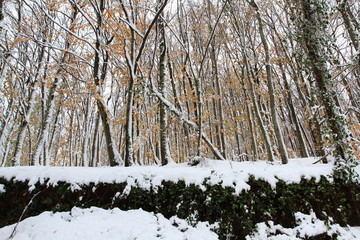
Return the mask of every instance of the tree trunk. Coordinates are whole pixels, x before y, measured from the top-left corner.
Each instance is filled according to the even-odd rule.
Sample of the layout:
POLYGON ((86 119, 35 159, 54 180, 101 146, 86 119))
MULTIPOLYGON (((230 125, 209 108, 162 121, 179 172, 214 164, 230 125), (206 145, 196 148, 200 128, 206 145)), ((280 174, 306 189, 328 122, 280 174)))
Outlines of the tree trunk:
POLYGON ((353 163, 354 159, 351 147, 348 142, 349 138, 350 138, 349 133, 344 115, 339 112, 339 107, 336 102, 336 94, 329 70, 326 65, 329 59, 324 50, 327 46, 327 40, 320 41, 320 38, 326 36, 324 30, 324 13, 327 10, 322 6, 326 4, 320 0, 301 0, 302 19, 303 21, 300 25, 305 49, 310 62, 312 73, 316 82, 318 90, 318 95, 324 107, 327 122, 331 132, 330 143, 333 145, 334 149, 333 153, 336 158, 336 163, 341 167, 343 162, 348 165, 353 163))
POLYGON ((349 35, 351 41, 357 53, 357 57, 356 55, 354 59, 356 61, 357 69, 357 74, 360 74, 360 32, 359 34, 360 29, 360 25, 359 20, 355 18, 351 10, 349 5, 348 0, 337 0, 338 5, 338 9, 342 16, 345 26, 346 29, 349 35))
POLYGON ((299 142, 300 154, 303 158, 309 157, 308 151, 307 150, 305 141, 303 136, 302 133, 299 120, 297 116, 292 97, 292 92, 289 85, 286 75, 285 71, 281 62, 280 60, 279 65, 279 66, 281 70, 286 92, 288 105, 290 110, 291 117, 292 117, 295 128, 296 136, 299 142))
POLYGON ((275 95, 272 80, 269 49, 267 41, 265 35, 263 27, 263 22, 257 5, 254 0, 252 0, 251 5, 255 8, 256 12, 256 17, 258 21, 259 31, 261 39, 261 41, 263 45, 265 53, 265 61, 267 80, 268 90, 270 98, 270 104, 272 120, 275 133, 277 141, 278 141, 278 147, 280 154, 283 165, 288 163, 288 155, 286 147, 283 138, 277 116, 276 110, 275 95))
MULTIPOLYGON (((126 114, 125 138, 125 167, 130 166, 133 164, 134 160, 133 139, 133 109, 134 89, 134 82, 133 73, 131 73, 129 84, 127 101, 126 114)), ((132 68, 130 71, 133 72, 132 68)))
POLYGON ((215 48, 214 44, 211 44, 210 58, 212 63, 213 73, 215 80, 215 86, 216 92, 218 96, 218 100, 216 101, 215 102, 215 107, 216 106, 219 118, 219 130, 218 134, 220 135, 220 141, 219 143, 221 147, 222 154, 226 159, 226 147, 225 128, 225 124, 223 106, 223 102, 222 98, 223 98, 222 90, 218 73, 218 69, 216 57, 215 52, 215 48))
POLYGON ((97 151, 96 151, 98 146, 97 145, 97 140, 99 137, 99 123, 100 117, 98 114, 96 117, 94 129, 93 139, 91 153, 91 160, 90 165, 91 167, 95 167, 96 165, 96 155, 97 151))
MULTIPOLYGON (((165 30, 164 15, 162 11, 161 16, 158 20, 159 42, 160 42, 159 47, 160 56, 159 57, 159 91, 165 99, 167 97, 166 82, 166 68, 167 64, 166 57, 167 50, 165 30)), ((159 103, 160 113, 159 111, 160 117, 160 145, 161 161, 162 165, 166 165, 172 161, 171 155, 169 147, 169 141, 167 131, 167 112, 165 104, 161 100, 159 103)))
MULTIPOLYGON (((259 124, 263 138, 265 142, 265 145, 269 161, 273 162, 275 159, 270 140, 269 136, 268 131, 265 126, 263 121, 262 118, 259 108, 255 91, 252 80, 249 73, 248 73, 248 77, 249 81, 251 96, 255 115, 259 124)), ((247 60, 245 63, 247 69, 247 73, 249 70, 247 60)))
MULTIPOLYGON (((15 145, 15 149, 11 165, 16 166, 20 165, 20 160, 22 153, 22 147, 24 143, 24 140, 27 126, 28 126, 30 118, 34 105, 35 93, 35 89, 31 89, 30 96, 28 101, 28 105, 22 114, 23 118, 18 130, 19 132, 15 145)), ((35 81, 32 86, 33 88, 35 85, 35 81)))
POLYGON ((108 153, 108 159, 110 166, 117 166, 120 161, 120 157, 117 151, 115 142, 114 141, 111 128, 111 119, 110 114, 107 109, 106 104, 101 97, 101 91, 100 91, 102 83, 105 81, 107 73, 108 63, 109 58, 109 54, 106 50, 103 56, 103 61, 101 67, 100 60, 100 53, 103 51, 101 46, 110 44, 111 40, 107 40, 104 42, 106 38, 102 35, 104 31, 102 19, 105 8, 105 1, 101 0, 99 4, 99 8, 94 8, 97 18, 95 52, 93 71, 94 82, 97 87, 97 95, 96 102, 98 110, 100 115, 103 128, 105 136, 107 153, 108 153))

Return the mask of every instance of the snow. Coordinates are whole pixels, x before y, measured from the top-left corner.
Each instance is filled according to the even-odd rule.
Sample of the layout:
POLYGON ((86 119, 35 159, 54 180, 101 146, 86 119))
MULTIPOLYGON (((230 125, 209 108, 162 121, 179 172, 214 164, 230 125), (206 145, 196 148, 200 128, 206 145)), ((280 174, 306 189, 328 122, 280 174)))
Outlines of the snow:
POLYGON ((5 187, 5 185, 1 184, 0 185, 0 193, 5 193, 6 192, 5 187))
MULTIPOLYGON (((279 179, 289 183, 299 183, 302 177, 309 179, 313 177, 319 180, 321 176, 326 176, 330 181, 333 168, 333 164, 312 164, 317 160, 313 158, 306 159, 291 159, 287 165, 283 165, 279 162, 271 163, 265 161, 251 162, 240 162, 222 161, 206 159, 197 166, 189 166, 186 164, 172 164, 165 166, 135 166, 126 168, 124 167, 100 167, 96 168, 84 167, 18 167, 0 168, 0 176, 8 180, 14 179, 20 181, 29 181, 29 191, 33 190, 36 182, 44 183, 46 180, 48 185, 55 185, 59 182, 66 182, 71 184, 73 190, 79 189, 83 185, 91 183, 121 183, 126 182, 127 186, 123 194, 129 193, 134 185, 145 189, 156 188, 161 185, 162 181, 168 181, 177 182, 180 180, 184 181, 187 185, 194 184, 204 189, 203 182, 211 185, 220 184, 224 187, 230 186, 234 188, 237 195, 243 190, 247 190, 251 187, 246 183, 252 174, 256 179, 262 179, 270 183, 274 189, 279 179)), ((356 172, 360 172, 359 165, 356 172)))
MULTIPOLYGON (((298 212, 294 214, 298 225, 294 229, 289 228, 285 228, 280 225, 275 225, 273 221, 263 222, 257 224, 257 229, 255 233, 246 237, 246 240, 261 240, 265 239, 272 240, 294 240, 307 239, 307 238, 326 233, 329 236, 337 235, 336 239, 341 240, 349 240, 360 239, 360 227, 352 227, 344 228, 337 224, 326 223, 316 217, 315 213, 305 214, 298 212)), ((333 220, 329 219, 330 223, 333 220)))
MULTIPOLYGON (((49 212, 44 212, 37 216, 28 218, 19 223, 16 227, 16 231, 13 240, 28 240, 32 239, 41 240, 46 240, 50 239, 55 240, 73 239, 100 240, 126 240, 130 239, 145 240, 159 239, 178 240, 186 239, 191 240, 215 240, 219 237, 209 229, 217 226, 210 225, 206 222, 200 222, 194 227, 191 226, 184 220, 174 217, 167 219, 161 214, 156 214, 144 211, 140 209, 136 210, 123 211, 117 208, 109 210, 93 207, 87 209, 83 209, 74 207, 70 212, 59 212, 55 213, 49 212)), ((13 231, 16 224, 0 228, 0 240, 7 240, 13 231)))

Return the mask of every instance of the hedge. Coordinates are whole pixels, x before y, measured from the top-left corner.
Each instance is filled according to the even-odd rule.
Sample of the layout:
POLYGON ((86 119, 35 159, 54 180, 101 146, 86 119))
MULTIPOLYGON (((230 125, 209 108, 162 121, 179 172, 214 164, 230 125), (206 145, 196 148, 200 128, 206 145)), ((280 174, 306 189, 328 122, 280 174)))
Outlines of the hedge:
MULTIPOLYGON (((32 201, 24 215, 23 218, 40 214, 44 211, 68 211, 74 206, 86 208, 92 206, 100 207, 105 209, 117 207, 123 210, 136 209, 141 208, 147 211, 161 213, 168 218, 176 215, 181 218, 187 219, 191 224, 200 221, 219 222, 219 227, 216 231, 222 239, 243 239, 254 230, 256 223, 271 220, 285 227, 292 227, 296 225, 294 217, 295 212, 309 213, 313 210, 322 221, 331 216, 337 224, 343 225, 360 226, 360 186, 356 184, 346 184, 339 182, 330 182, 323 176, 318 182, 314 179, 303 179, 298 183, 288 184, 281 180, 277 181, 276 188, 272 188, 268 182, 251 176, 247 183, 251 186, 250 190, 244 190, 236 196, 234 188, 217 185, 208 185, 205 178, 204 183, 205 189, 193 184, 186 186, 184 181, 175 182, 163 181, 161 187, 146 189, 134 186, 129 193, 123 194, 127 183, 101 183, 84 185, 77 189, 72 188, 71 184, 64 182, 60 182, 55 186, 44 183, 36 183, 34 188, 30 193, 28 183, 0 178, 0 184, 4 185, 6 190, 0 194, 0 227, 16 223, 27 205, 32 201)), ((328 239, 328 236, 320 237, 316 239, 328 239)))

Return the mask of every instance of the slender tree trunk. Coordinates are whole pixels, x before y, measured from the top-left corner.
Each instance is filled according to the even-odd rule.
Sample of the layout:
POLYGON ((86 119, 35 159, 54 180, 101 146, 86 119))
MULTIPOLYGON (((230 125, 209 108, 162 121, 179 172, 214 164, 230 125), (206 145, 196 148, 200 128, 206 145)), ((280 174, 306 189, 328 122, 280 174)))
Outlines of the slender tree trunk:
POLYGON ((115 145, 114 140, 112 136, 112 132, 110 126, 108 113, 106 108, 104 104, 101 100, 97 99, 96 101, 100 116, 101 116, 101 120, 104 131, 106 143, 106 147, 108 155, 110 166, 116 166, 120 163, 117 162, 120 160, 116 154, 115 153, 115 145))
MULTIPOLYGON (((171 63, 168 49, 167 48, 167 52, 168 58, 167 59, 169 74, 170 79, 172 87, 174 97, 175 101, 175 105, 182 113, 183 111, 182 106, 181 106, 177 90, 173 74, 172 66, 171 63)), ((185 139, 183 142, 182 146, 185 148, 184 144, 190 146, 189 135, 189 130, 187 125, 186 124, 182 124, 183 129, 185 137, 185 139)), ((184 90, 184 95, 186 95, 186 90, 184 86, 183 92, 184 90)), ((185 79, 182 79, 183 81, 182 81, 184 85, 184 80, 185 79)), ((179 153, 181 152, 180 148, 179 150, 178 148, 179 153)), ((188 102, 186 102, 187 107, 188 106, 188 102)), ((179 159, 181 159, 180 157, 180 153, 179 155, 179 159)), ((179 140, 178 138, 175 139, 179 140)), ((189 107, 186 108, 189 109, 189 107)), ((185 159, 185 157, 182 158, 185 159)))
POLYGON ((267 80, 268 90, 270 97, 270 104, 272 120, 276 137, 278 142, 278 147, 280 154, 283 165, 288 163, 288 155, 286 147, 283 138, 277 116, 276 110, 275 95, 272 80, 269 49, 267 41, 265 35, 264 31, 263 22, 257 5, 254 0, 252 0, 251 5, 255 8, 256 12, 256 17, 258 21, 259 30, 262 44, 263 44, 264 49, 265 53, 265 61, 267 80))
POLYGON ((250 106, 251 105, 247 104, 247 108, 246 106, 248 116, 248 120, 251 137, 251 142, 252 154, 252 158, 250 158, 254 161, 258 160, 258 154, 256 138, 255 133, 255 126, 254 128, 255 122, 253 122, 252 112, 250 110, 250 106))
POLYGON ((0 166, 2 167, 6 166, 7 162, 6 164, 7 160, 6 162, 8 155, 8 154, 10 150, 10 141, 8 141, 6 145, 5 151, 4 152, 2 156, 2 161, 0 166))
POLYGON ((338 5, 338 9, 341 14, 342 17, 345 25, 345 27, 349 35, 351 41, 357 53, 357 57, 356 55, 354 59, 356 61, 357 69, 358 74, 360 74, 360 24, 359 19, 356 19, 353 14, 350 8, 348 0, 337 0, 338 5))
POLYGON ((94 129, 93 141, 92 145, 91 156, 92 156, 90 165, 91 167, 95 167, 96 165, 96 155, 97 151, 96 151, 98 146, 97 145, 97 140, 99 137, 99 123, 100 117, 98 114, 96 117, 94 129))
MULTIPOLYGON (((57 108, 55 115, 54 123, 49 138, 48 150, 47 151, 51 153, 55 151, 55 152, 57 151, 52 149, 54 149, 54 141, 59 120, 60 113, 61 109, 61 105, 60 104, 57 108)), ((55 155, 53 161, 55 162, 56 158, 55 155)))
POLYGON ((256 117, 264 140, 268 158, 269 161, 273 162, 275 159, 271 144, 268 131, 265 126, 260 112, 256 95, 254 87, 253 81, 255 81, 255 76, 251 69, 250 70, 245 50, 243 48, 243 60, 245 64, 245 67, 250 87, 250 92, 254 110, 255 116, 256 117), (253 79, 250 78, 253 77, 253 79))
MULTIPOLYGON (((71 45, 69 35, 68 35, 65 42, 65 46, 60 62, 60 66, 59 66, 54 79, 49 90, 48 95, 46 100, 46 104, 44 112, 44 116, 40 130, 38 136, 38 140, 35 148, 34 155, 32 158, 32 164, 36 165, 40 165, 40 155, 44 145, 46 137, 48 133, 52 119, 52 115, 55 103, 55 95, 57 87, 61 77, 64 72, 63 65, 69 61, 70 55, 68 51, 71 45)), ((73 8, 70 20, 71 20, 70 25, 71 32, 75 26, 74 23, 77 15, 79 11, 77 8, 73 8)))
POLYGON ((268 160, 272 162, 272 161, 276 160, 275 159, 271 144, 269 134, 262 119, 261 113, 259 108, 257 98, 254 87, 253 81, 255 81, 255 76, 251 69, 250 70, 245 50, 243 50, 243 58, 245 65, 246 72, 250 87, 250 92, 254 110, 255 116, 257 120, 265 143, 265 147, 267 152, 268 160))
POLYGON ((4 15, 3 11, 5 0, 0 0, 0 22, 4 19, 4 15))
MULTIPOLYGON (((161 16, 158 20, 159 42, 160 42, 159 47, 160 56, 159 57, 159 91, 162 96, 167 97, 166 82, 166 69, 167 63, 166 56, 167 50, 165 30, 164 15, 162 11, 161 16)), ((171 155, 169 147, 169 141, 167 131, 167 112, 165 104, 161 100, 159 103, 160 113, 159 111, 160 117, 160 142, 161 162, 163 166, 173 161, 172 160, 171 155)))
POLYGON ((34 105, 35 93, 36 92, 33 88, 33 90, 31 90, 30 95, 28 102, 29 105, 26 108, 22 114, 23 118, 23 119, 19 127, 19 133, 17 137, 17 139, 15 143, 15 149, 11 165, 14 166, 20 165, 20 160, 22 153, 22 149, 24 142, 25 135, 27 126, 29 124, 30 118, 34 105))
MULTIPOLYGON (((15 120, 17 115, 19 115, 15 112, 14 114, 9 112, 12 105, 12 103, 10 103, 8 109, 6 110, 8 110, 3 119, 3 121, 1 125, 0 136, 0 156, 3 156, 5 153, 6 147, 6 143, 8 140, 12 129, 11 122, 15 120), (15 117, 13 116, 11 115, 15 115, 15 117)), ((20 110, 15 110, 18 111, 20 110)))
POLYGON ((90 100, 91 99, 87 98, 86 103, 85 115, 84 122, 84 132, 82 148, 81 155, 82 162, 82 166, 87 166, 89 165, 89 161, 87 153, 88 148, 89 136, 89 124, 90 106, 90 100))
MULTIPOLYGON (((252 81, 250 77, 250 74, 248 74, 250 89, 253 105, 255 115, 259 124, 263 138, 265 142, 265 145, 269 161, 273 162, 275 159, 271 144, 269 136, 268 131, 265 126, 263 121, 262 118, 259 108, 255 91, 252 81)), ((248 72, 248 67, 246 67, 248 72)), ((247 66, 247 63, 245 63, 246 65, 247 66)))
POLYGON ((6 137, 7 137, 9 132, 8 133, 9 126, 10 128, 9 124, 12 118, 13 111, 11 111, 12 107, 14 102, 13 99, 10 99, 8 106, 5 112, 6 113, 0 113, 0 117, 2 120, 0 124, 0 155, 2 155, 2 146, 6 137))
POLYGON ((77 166, 75 162, 75 165, 74 164, 73 157, 72 159, 73 153, 73 119, 74 113, 75 112, 71 111, 69 127, 69 135, 68 139, 69 149, 69 166, 74 166, 72 165, 77 166))
POLYGON ((102 19, 105 8, 105 1, 101 0, 99 4, 99 9, 94 9, 97 15, 97 25, 96 34, 95 53, 93 69, 93 74, 94 82, 97 88, 97 95, 96 102, 98 110, 100 115, 103 128, 105 136, 107 153, 108 153, 108 159, 110 166, 117 166, 120 161, 120 157, 117 151, 115 142, 113 137, 110 123, 111 119, 110 114, 107 109, 106 104, 102 98, 101 100, 101 94, 100 90, 101 88, 101 84, 105 81, 107 73, 109 54, 106 50, 105 55, 103 58, 102 67, 100 61, 100 53, 102 52, 101 45, 103 44, 108 45, 112 40, 106 40, 105 44, 101 40, 105 41, 102 36, 103 30, 103 23, 102 19))
POLYGON ((215 48, 214 44, 211 44, 211 47, 210 56, 212 64, 213 72, 215 80, 215 87, 219 100, 215 101, 215 105, 218 110, 217 110, 219 117, 219 129, 220 141, 219 143, 221 147, 222 154, 226 159, 226 147, 225 128, 225 124, 223 106, 223 97, 222 90, 219 77, 218 70, 217 62, 215 52, 215 48))
MULTIPOLYGON (((49 90, 46 102, 46 107, 43 121, 38 136, 38 140, 35 148, 34 155, 32 159, 32 164, 35 165, 39 165, 40 163, 40 155, 42 151, 44 144, 47 133, 48 134, 50 126, 52 119, 53 111, 55 104, 55 91, 57 87, 62 70, 60 69, 59 69, 53 82, 49 90)), ((64 56, 62 61, 60 62, 64 63, 65 61, 66 56, 64 56)))
POLYGON ((299 120, 297 116, 292 97, 292 92, 289 85, 286 75, 283 65, 281 61, 279 61, 279 66, 282 73, 282 77, 284 82, 287 98, 288 105, 290 110, 291 117, 292 117, 295 128, 296 136, 299 142, 300 152, 301 157, 306 158, 304 157, 309 157, 308 151, 307 150, 305 141, 303 136, 302 133, 299 120))
POLYGON ((133 73, 131 73, 129 84, 127 101, 126 114, 125 138, 125 166, 130 166, 132 165, 134 161, 133 138, 133 112, 134 92, 134 84, 133 73))

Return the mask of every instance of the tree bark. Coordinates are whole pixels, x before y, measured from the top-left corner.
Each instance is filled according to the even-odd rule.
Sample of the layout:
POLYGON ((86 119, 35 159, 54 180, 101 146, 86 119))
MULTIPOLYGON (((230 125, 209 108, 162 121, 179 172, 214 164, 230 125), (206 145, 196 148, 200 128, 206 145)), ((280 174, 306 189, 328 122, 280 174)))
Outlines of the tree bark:
MULTIPOLYGON (((100 115, 103 128, 105 136, 107 153, 108 153, 108 160, 110 166, 115 166, 119 165, 120 157, 117 151, 116 146, 112 134, 111 125, 110 120, 111 122, 110 114, 107 109, 106 104, 101 97, 101 93, 100 91, 102 83, 104 82, 107 74, 108 62, 109 58, 109 54, 106 50, 101 67, 100 63, 100 54, 103 50, 101 49, 101 45, 104 44, 101 40, 105 41, 104 36, 101 35, 103 31, 102 28, 103 23, 102 21, 103 15, 105 8, 105 0, 101 0, 99 4, 99 9, 94 8, 97 16, 97 22, 95 50, 95 53, 93 69, 93 76, 94 82, 97 88, 97 93, 96 102, 98 110, 100 115)), ((105 45, 109 44, 112 41, 107 39, 105 45)))
POLYGON ((272 77, 270 61, 270 57, 268 44, 265 36, 262 18, 260 14, 259 9, 257 5, 254 0, 251 0, 251 4, 254 8, 256 12, 256 17, 258 22, 260 37, 261 37, 261 41, 263 45, 265 53, 265 61, 267 80, 268 90, 270 98, 270 104, 272 120, 275 133, 277 141, 278 141, 278 147, 280 154, 283 165, 288 163, 288 155, 286 147, 283 138, 277 116, 276 109, 275 96, 274 89, 272 81, 272 77))
MULTIPOLYGON (((167 59, 166 61, 167 50, 165 30, 164 16, 163 11, 158 20, 159 42, 159 54, 160 52, 159 61, 159 91, 165 99, 167 97, 166 82, 166 73, 167 59)), ((169 145, 167 121, 167 110, 165 104, 161 101, 159 102, 160 128, 160 147, 161 161, 162 165, 166 165, 172 161, 169 145)))
POLYGON ((317 85, 318 91, 318 95, 324 107, 327 122, 331 131, 331 136, 330 140, 335 149, 333 153, 336 158, 336 163, 341 165, 340 162, 350 163, 353 161, 352 150, 348 143, 349 133, 344 115, 339 112, 339 106, 337 106, 336 95, 330 73, 326 65, 329 60, 324 51, 327 39, 321 42, 319 38, 325 36, 322 24, 323 24, 323 17, 319 11, 323 12, 327 9, 316 9, 322 4, 321 0, 301 0, 301 6, 303 21, 300 25, 305 49, 310 62, 312 73, 317 85))

